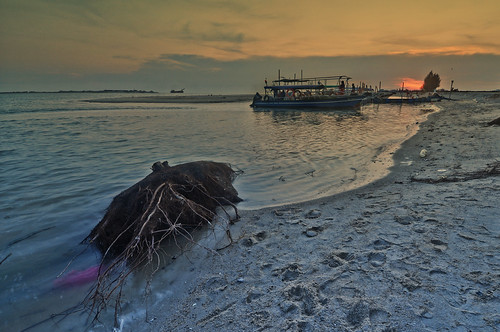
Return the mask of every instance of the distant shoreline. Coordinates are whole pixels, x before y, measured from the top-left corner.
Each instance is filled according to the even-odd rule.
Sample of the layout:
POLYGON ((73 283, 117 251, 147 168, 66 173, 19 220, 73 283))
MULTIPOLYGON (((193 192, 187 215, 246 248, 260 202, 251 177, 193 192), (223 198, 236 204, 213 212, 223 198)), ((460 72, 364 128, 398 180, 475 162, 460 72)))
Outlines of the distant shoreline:
POLYGON ((85 100, 85 102, 98 103, 217 103, 240 102, 251 102, 254 94, 238 94, 236 95, 161 95, 157 96, 131 97, 127 97, 105 98, 85 100))
POLYGON ((59 93, 155 93, 155 94, 159 92, 157 92, 152 90, 148 91, 144 90, 111 90, 105 89, 107 90, 70 90, 48 91, 20 91, 4 92, 0 92, 0 94, 38 94, 59 93))

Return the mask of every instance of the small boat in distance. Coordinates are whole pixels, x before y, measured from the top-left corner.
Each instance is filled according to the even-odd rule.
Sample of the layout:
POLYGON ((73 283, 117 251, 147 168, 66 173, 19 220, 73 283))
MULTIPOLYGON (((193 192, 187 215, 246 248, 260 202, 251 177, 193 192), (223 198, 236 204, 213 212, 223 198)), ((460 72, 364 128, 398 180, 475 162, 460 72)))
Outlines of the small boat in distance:
POLYGON ((184 88, 180 90, 171 90, 170 93, 184 93, 185 88, 184 88))
POLYGON ((352 78, 345 75, 314 77, 308 78, 293 79, 281 78, 278 71, 279 80, 273 80, 271 85, 268 85, 266 79, 264 88, 265 92, 263 97, 257 91, 250 106, 254 108, 352 108, 359 107, 362 102, 367 96, 353 86, 349 88, 349 80, 352 78))
POLYGON ((440 101, 443 99, 449 99, 442 96, 436 93, 431 93, 419 91, 400 90, 399 92, 394 92, 389 96, 374 96, 372 102, 378 104, 411 104, 433 102, 440 101))

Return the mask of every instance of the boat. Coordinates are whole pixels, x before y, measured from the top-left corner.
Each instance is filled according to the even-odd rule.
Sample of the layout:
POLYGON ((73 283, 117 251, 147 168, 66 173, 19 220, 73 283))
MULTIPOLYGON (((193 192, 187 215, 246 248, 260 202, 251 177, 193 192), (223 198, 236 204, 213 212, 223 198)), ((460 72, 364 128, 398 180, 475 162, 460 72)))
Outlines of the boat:
POLYGON ((441 101, 443 99, 449 99, 442 96, 436 93, 424 93, 420 91, 412 91, 404 90, 397 93, 395 92, 391 95, 386 97, 382 96, 377 96, 372 99, 372 103, 383 104, 413 104, 431 102, 441 101))
POLYGON ((171 90, 170 93, 184 93, 185 88, 184 88, 180 90, 171 90))
POLYGON ((278 79, 273 81, 269 86, 266 79, 264 89, 264 97, 257 92, 254 96, 252 104, 250 106, 254 108, 297 108, 301 109, 308 108, 352 108, 359 107, 368 95, 359 91, 353 86, 349 88, 349 80, 353 78, 344 75, 303 78, 282 78, 278 71, 278 79))

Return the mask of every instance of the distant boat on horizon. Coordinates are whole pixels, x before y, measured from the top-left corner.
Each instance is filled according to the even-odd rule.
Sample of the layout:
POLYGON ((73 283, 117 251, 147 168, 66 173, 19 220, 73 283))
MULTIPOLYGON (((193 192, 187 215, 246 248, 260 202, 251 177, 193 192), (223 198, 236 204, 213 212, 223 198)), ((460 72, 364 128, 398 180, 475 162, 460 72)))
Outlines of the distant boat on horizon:
POLYGON ((174 89, 169 92, 172 93, 184 93, 185 88, 184 88, 180 90, 174 90, 174 89))

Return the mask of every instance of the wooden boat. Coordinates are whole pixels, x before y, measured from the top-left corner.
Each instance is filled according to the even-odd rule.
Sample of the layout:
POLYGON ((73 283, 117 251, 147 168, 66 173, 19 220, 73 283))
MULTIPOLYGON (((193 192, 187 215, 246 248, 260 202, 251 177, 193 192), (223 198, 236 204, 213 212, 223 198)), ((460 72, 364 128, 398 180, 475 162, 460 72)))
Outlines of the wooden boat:
POLYGON ((395 93, 388 97, 377 97, 373 98, 372 102, 380 104, 410 104, 430 102, 440 101, 443 99, 449 99, 444 97, 443 97, 436 93, 432 93, 422 94, 421 92, 401 91, 399 93, 395 93))
POLYGON ((317 77, 294 79, 280 78, 278 73, 279 80, 273 80, 271 85, 266 84, 264 87, 265 92, 263 96, 258 93, 256 93, 250 106, 254 108, 334 108, 352 108, 359 107, 367 95, 361 93, 353 87, 349 88, 349 80, 352 78, 345 75, 317 77))

